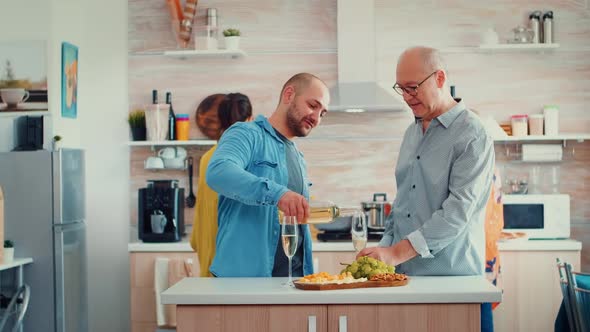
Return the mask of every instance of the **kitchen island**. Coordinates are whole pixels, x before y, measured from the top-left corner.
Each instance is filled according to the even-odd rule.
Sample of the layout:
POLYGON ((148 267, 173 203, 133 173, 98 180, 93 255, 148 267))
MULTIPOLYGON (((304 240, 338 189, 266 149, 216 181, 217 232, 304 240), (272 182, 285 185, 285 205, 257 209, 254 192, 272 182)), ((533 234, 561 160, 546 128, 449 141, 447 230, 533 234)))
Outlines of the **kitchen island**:
POLYGON ((198 331, 314 331, 318 332, 333 331, 351 332, 358 331, 478 331, 480 327, 480 303, 501 301, 501 292, 482 277, 470 276, 442 277, 412 277, 408 285, 400 287, 366 288, 345 290, 319 291, 306 291, 282 286, 287 278, 185 278, 162 293, 163 304, 177 304, 177 332, 198 331))

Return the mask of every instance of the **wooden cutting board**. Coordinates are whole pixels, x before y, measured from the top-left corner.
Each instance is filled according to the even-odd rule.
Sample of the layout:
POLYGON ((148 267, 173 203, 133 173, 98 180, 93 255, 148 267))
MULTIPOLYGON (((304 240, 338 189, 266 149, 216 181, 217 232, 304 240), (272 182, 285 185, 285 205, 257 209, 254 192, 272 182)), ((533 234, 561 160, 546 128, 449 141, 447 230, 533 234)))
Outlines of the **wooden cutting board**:
POLYGON ((345 284, 321 284, 299 283, 296 280, 294 283, 295 287, 302 290, 329 290, 350 289, 361 288, 384 287, 395 287, 407 285, 409 282, 409 278, 405 280, 387 281, 370 281, 353 283, 345 284))
POLYGON ((199 129, 207 138, 214 140, 218 140, 221 135, 220 122, 218 116, 218 106, 224 98, 226 94, 214 94, 205 98, 199 105, 196 111, 196 122, 199 129))

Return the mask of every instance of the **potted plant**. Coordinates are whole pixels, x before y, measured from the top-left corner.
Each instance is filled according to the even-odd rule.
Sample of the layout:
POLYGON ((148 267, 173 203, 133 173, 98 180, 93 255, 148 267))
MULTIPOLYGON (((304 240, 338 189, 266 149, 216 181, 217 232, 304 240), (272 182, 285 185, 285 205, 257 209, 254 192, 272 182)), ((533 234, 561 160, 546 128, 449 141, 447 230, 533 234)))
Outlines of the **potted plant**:
POLYGON ((4 243, 4 248, 3 263, 8 263, 13 261, 14 257, 14 245, 12 241, 10 240, 5 240, 4 243))
POLYGON ((223 31, 224 38, 225 44, 225 48, 228 50, 235 50, 239 49, 240 35, 241 35, 239 30, 237 29, 230 28, 223 31))
POLYGON ((52 145, 53 143, 53 151, 59 151, 61 147, 62 141, 62 137, 59 135, 55 135, 53 138, 52 145))
POLYGON ((130 126, 132 137, 134 141, 146 141, 146 130, 145 111, 137 109, 131 112, 128 117, 128 122, 130 126))

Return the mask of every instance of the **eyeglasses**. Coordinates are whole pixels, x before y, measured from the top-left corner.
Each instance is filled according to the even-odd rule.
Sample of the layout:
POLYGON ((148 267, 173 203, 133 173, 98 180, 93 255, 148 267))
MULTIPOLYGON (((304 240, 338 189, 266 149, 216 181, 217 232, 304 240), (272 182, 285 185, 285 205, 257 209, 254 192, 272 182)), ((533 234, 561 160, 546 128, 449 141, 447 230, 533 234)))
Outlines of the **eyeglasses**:
POLYGON ((398 83, 394 84, 393 88, 398 94, 403 95, 404 92, 412 96, 416 96, 418 92, 418 88, 427 80, 436 73, 439 71, 437 70, 436 70, 429 75, 423 80, 414 86, 410 86, 404 87, 399 84, 398 83))

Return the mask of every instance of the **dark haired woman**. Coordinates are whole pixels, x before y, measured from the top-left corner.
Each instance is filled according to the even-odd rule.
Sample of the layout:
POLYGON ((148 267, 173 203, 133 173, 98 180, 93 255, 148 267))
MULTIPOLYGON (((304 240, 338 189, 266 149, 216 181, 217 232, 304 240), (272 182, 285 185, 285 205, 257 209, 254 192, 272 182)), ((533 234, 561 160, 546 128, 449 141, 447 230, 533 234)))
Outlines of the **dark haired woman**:
MULTIPOLYGON (((199 261, 201 277, 211 277, 209 270, 212 261, 215 254, 215 245, 217 232, 218 228, 217 224, 218 210, 217 212, 218 198, 218 194, 211 189, 206 183, 206 171, 210 160, 217 146, 213 146, 210 150, 205 153, 201 158, 199 168, 199 176, 197 194, 197 198, 194 221, 190 242, 192 247, 197 253, 199 261)), ((218 109, 218 115, 221 134, 236 122, 250 121, 252 118, 252 107, 248 97, 240 93, 231 93, 226 95, 220 103, 218 109)))

